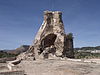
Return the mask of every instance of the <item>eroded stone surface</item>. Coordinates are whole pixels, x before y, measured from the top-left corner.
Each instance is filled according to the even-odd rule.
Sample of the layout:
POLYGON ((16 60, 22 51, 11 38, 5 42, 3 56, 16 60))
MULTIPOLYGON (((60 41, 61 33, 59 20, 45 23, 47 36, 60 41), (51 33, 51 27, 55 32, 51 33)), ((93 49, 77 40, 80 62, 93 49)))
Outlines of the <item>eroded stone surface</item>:
POLYGON ((35 59, 41 59, 39 58, 45 59, 49 59, 49 56, 51 59, 51 57, 55 58, 53 57, 72 57, 74 56, 73 51, 73 41, 72 37, 70 40, 65 33, 64 27, 62 19, 62 13, 59 11, 53 11, 55 12, 49 11, 45 11, 44 14, 44 19, 43 23, 38 32, 35 38, 34 42, 32 46, 31 45, 29 50, 33 52, 34 54, 35 59))

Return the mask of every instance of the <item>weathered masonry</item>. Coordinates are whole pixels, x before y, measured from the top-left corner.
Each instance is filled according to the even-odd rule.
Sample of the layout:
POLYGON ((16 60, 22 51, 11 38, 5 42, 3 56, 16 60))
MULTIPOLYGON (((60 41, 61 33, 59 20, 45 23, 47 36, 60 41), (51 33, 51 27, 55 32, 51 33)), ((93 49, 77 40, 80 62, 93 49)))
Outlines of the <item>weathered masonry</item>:
POLYGON ((35 59, 43 58, 44 59, 55 58, 60 57, 64 58, 62 57, 68 57, 72 58, 74 57, 73 46, 73 39, 72 34, 70 34, 66 35, 65 32, 63 23, 62 18, 62 12, 58 11, 53 11, 55 12, 49 11, 45 11, 44 14, 44 19, 43 23, 40 28, 35 38, 33 45, 30 46, 30 52, 31 50, 34 54, 35 59))

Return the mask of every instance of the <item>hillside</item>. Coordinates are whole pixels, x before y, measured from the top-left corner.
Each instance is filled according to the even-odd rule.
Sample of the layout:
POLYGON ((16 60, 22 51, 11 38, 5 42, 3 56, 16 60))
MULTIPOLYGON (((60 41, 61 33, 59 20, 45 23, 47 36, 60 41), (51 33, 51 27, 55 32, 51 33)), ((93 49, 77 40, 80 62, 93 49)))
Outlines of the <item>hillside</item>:
POLYGON ((16 50, 0 50, 0 64, 2 62, 3 63, 7 61, 10 61, 15 60, 17 55, 28 50, 29 46, 30 45, 24 45, 20 46, 21 47, 14 49, 16 50))
POLYGON ((87 47, 75 48, 75 50, 100 50, 100 46, 92 47, 87 46, 87 47))
POLYGON ((28 50, 29 46, 30 45, 24 45, 20 46, 21 47, 14 49, 16 50, 9 50, 5 52, 9 53, 14 54, 19 54, 28 50))

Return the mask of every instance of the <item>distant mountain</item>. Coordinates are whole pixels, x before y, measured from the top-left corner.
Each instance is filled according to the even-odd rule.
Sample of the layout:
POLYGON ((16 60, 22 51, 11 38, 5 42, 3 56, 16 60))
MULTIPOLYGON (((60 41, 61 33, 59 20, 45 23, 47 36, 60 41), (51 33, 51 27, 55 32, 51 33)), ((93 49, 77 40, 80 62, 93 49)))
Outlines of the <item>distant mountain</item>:
POLYGON ((20 46, 21 47, 14 49, 16 50, 10 50, 6 52, 8 53, 15 54, 19 54, 28 50, 29 49, 29 45, 24 45, 20 46))
POLYGON ((97 47, 85 47, 77 48, 73 48, 76 50, 100 50, 100 46, 95 46, 97 47))
POLYGON ((5 63, 3 62, 15 60, 17 55, 28 50, 29 49, 29 45, 24 45, 20 46, 21 47, 14 49, 16 50, 0 50, 0 63, 5 63))
POLYGON ((20 47, 13 50, 3 50, 1 51, 6 52, 12 54, 19 54, 28 50, 30 45, 24 45, 20 46, 20 47))

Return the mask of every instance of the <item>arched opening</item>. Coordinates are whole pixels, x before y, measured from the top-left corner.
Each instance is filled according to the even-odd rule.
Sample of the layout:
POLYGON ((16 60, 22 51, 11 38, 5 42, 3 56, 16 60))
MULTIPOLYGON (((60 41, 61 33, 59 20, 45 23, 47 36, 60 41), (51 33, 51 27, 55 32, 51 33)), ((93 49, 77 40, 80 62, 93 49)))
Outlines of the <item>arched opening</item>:
POLYGON ((50 47, 52 44, 53 46, 56 39, 57 35, 53 34, 49 34, 44 38, 42 39, 41 44, 43 48, 50 47))
POLYGON ((39 54, 40 54, 44 51, 46 47, 50 47, 50 46, 54 45, 54 43, 56 39, 57 35, 53 34, 49 34, 43 38, 41 42, 40 50, 39 54))

